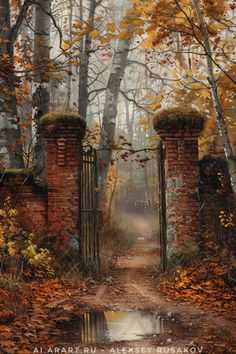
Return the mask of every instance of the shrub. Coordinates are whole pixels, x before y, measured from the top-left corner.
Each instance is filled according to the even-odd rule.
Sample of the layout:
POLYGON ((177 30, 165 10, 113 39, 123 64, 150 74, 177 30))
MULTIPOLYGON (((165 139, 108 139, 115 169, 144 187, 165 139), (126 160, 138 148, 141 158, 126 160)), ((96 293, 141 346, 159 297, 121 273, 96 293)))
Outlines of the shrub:
POLYGON ((175 251, 172 255, 169 262, 168 267, 168 272, 169 274, 173 274, 176 270, 178 268, 183 268, 187 267, 193 263, 196 258, 199 254, 199 250, 198 250, 197 246, 195 246, 189 245, 184 248, 180 248, 176 250, 175 251))
POLYGON ((4 205, 4 209, 0 209, 0 256, 1 272, 9 272, 14 276, 19 277, 23 274, 29 274, 37 277, 50 276, 54 275, 53 262, 53 257, 48 249, 42 247, 42 238, 38 237, 34 232, 28 233, 21 228, 16 221, 16 217, 18 213, 17 210, 11 207, 10 199, 6 198, 4 205))

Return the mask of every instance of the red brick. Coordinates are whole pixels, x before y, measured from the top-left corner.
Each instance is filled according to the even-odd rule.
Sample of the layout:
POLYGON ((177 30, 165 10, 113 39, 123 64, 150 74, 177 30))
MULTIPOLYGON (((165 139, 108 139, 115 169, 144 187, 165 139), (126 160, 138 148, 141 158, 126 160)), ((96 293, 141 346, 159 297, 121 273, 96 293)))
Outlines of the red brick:
POLYGON ((194 233, 195 237, 198 233, 200 228, 200 223, 198 213, 200 205, 196 193, 195 188, 198 184, 199 175, 198 146, 198 137, 200 133, 200 129, 192 130, 192 131, 181 129, 174 130, 172 126, 171 131, 168 127, 157 130, 158 133, 162 138, 165 147, 165 163, 166 181, 170 178, 172 179, 174 187, 170 190, 166 189, 167 201, 171 200, 171 206, 167 205, 168 212, 167 215, 167 226, 169 222, 175 222, 174 230, 176 230, 177 244, 172 246, 183 245, 186 239, 194 233), (175 183, 176 177, 182 177, 182 181, 183 185, 179 184, 179 188, 175 183), (173 198, 173 193, 175 194, 175 198, 173 198))

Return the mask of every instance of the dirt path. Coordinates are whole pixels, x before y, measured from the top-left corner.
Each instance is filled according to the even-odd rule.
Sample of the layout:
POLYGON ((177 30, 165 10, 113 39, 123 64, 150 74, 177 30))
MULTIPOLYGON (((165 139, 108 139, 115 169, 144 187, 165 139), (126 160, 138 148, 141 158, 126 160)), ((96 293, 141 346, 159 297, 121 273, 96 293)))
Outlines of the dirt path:
MULTIPOLYGON (((95 332, 99 330, 100 342, 92 345, 91 339, 94 335, 94 329, 91 323, 85 327, 92 327, 89 329, 83 329, 86 333, 85 349, 89 351, 92 347, 96 349, 96 353, 115 353, 119 354, 126 353, 197 353, 197 352, 208 353, 202 348, 200 339, 205 336, 209 328, 222 328, 226 329, 228 334, 233 334, 233 324, 215 313, 208 313, 196 307, 182 304, 164 299, 157 291, 155 285, 158 281, 154 277, 153 267, 156 266, 158 258, 158 244, 153 237, 153 231, 144 216, 136 216, 132 221, 131 226, 137 237, 132 247, 126 255, 120 256, 117 260, 115 268, 111 271, 111 275, 94 284, 90 284, 86 293, 78 299, 78 306, 83 309, 86 313, 90 311, 102 313, 103 323, 98 326, 97 319, 95 322, 95 332), (168 320, 164 327, 160 324, 165 329, 160 333, 147 335, 130 340, 118 340, 106 343, 103 343, 104 333, 100 333, 99 327, 102 327, 102 332, 111 331, 114 326, 113 316, 122 316, 122 326, 128 330, 133 327, 135 332, 138 321, 142 322, 142 318, 135 315, 141 311, 157 316, 163 316, 168 320), (130 311, 131 315, 128 321, 126 311, 130 311), (111 318, 111 328, 106 315, 111 318)), ((221 351, 221 353, 232 353, 227 351, 221 351)))
MULTIPOLYGON (((91 285, 88 294, 79 300, 83 302, 85 310, 118 311, 145 310, 153 313, 171 317, 172 321, 176 321, 180 326, 173 330, 160 336, 147 336, 141 340, 129 341, 121 341, 104 345, 100 344, 96 347, 96 353, 125 353, 130 351, 132 354, 132 349, 138 353, 143 349, 143 353, 157 353, 186 352, 190 349, 193 343, 199 343, 199 336, 203 336, 206 328, 210 326, 224 326, 227 330, 232 331, 232 323, 224 320, 216 314, 206 313, 199 308, 187 305, 182 305, 175 302, 165 300, 161 295, 157 293, 155 286, 156 281, 153 276, 153 267, 157 264, 158 254, 158 244, 153 238, 153 232, 145 217, 137 216, 133 221, 132 227, 137 234, 137 238, 128 253, 118 258, 115 267, 110 276, 101 283, 91 285)), ((203 349, 196 345, 196 352, 203 352, 203 349)), ((195 352, 193 348, 191 352, 195 352)))

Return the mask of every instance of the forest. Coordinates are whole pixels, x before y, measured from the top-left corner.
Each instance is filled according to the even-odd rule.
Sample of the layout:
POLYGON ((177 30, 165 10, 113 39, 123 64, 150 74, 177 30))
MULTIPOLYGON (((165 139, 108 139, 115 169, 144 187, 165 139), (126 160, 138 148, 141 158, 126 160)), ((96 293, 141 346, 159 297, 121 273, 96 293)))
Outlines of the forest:
POLYGON ((236 217, 236 0, 0 0, 0 306, 0 346, 2 354, 65 353, 235 353, 236 217))

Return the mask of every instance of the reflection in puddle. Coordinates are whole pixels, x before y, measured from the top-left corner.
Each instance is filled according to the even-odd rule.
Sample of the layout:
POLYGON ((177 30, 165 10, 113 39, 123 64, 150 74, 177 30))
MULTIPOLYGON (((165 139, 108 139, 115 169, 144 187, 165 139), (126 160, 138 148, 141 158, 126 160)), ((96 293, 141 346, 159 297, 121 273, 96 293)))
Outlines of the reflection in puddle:
POLYGON ((152 335, 170 333, 181 334, 187 330, 177 323, 172 321, 172 319, 152 314, 139 311, 109 311, 105 312, 99 311, 94 312, 86 313, 75 319, 67 323, 60 326, 60 338, 64 343, 73 344, 93 344, 97 343, 118 341, 125 340, 141 340, 146 335, 152 335))

